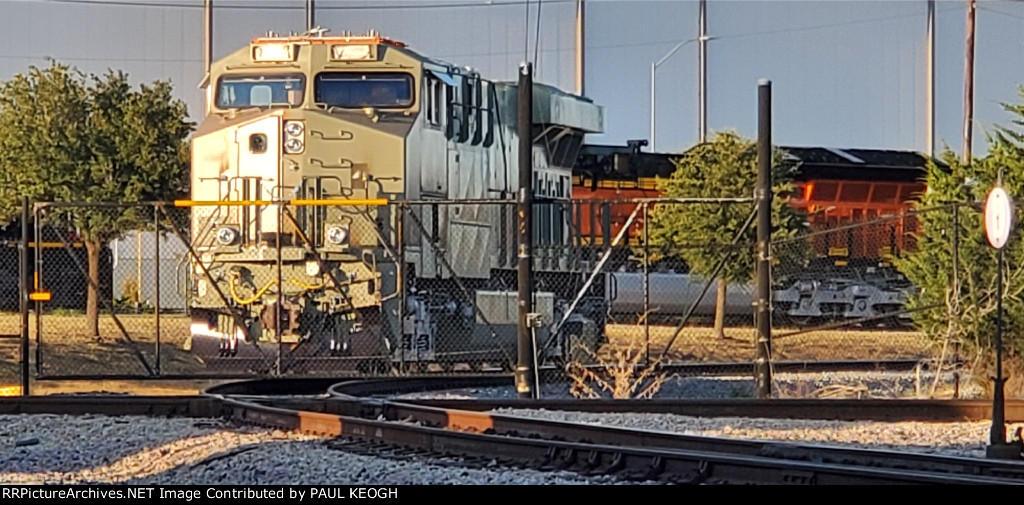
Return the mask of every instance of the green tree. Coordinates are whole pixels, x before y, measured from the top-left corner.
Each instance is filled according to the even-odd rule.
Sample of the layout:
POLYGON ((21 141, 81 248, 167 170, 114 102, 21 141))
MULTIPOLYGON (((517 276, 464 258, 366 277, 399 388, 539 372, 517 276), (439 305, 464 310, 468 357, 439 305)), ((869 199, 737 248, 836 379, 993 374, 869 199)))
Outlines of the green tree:
MULTIPOLYGON (((734 248, 729 245, 754 209, 750 204, 660 204, 651 214, 650 235, 651 245, 670 254, 678 254, 690 267, 693 273, 707 277, 711 276, 719 262, 725 258, 724 266, 718 275, 714 335, 724 337, 724 317, 728 283, 732 281, 751 281, 755 276, 754 245, 756 241, 756 222, 750 225, 734 248)), ((733 198, 754 196, 757 176, 757 144, 732 132, 718 132, 711 141, 691 148, 675 162, 676 170, 670 178, 658 183, 665 197, 678 198, 733 198)), ((804 229, 804 217, 788 204, 788 197, 793 188, 791 181, 797 166, 784 161, 782 154, 776 150, 773 154, 773 196, 772 206, 773 240, 792 237, 804 229)), ((786 247, 785 254, 799 254, 800 247, 786 247)))
MULTIPOLYGON (((86 76, 73 67, 52 61, 47 68, 32 67, 0 85, 0 179, 0 222, 9 222, 17 215, 22 194, 36 201, 71 202, 136 202, 172 199, 186 194, 188 181, 188 148, 186 139, 193 129, 183 102, 173 98, 170 82, 159 81, 133 89, 125 73, 109 71, 103 76, 86 76)), ((82 207, 49 214, 49 223, 77 230, 87 249, 89 284, 86 307, 89 335, 98 335, 99 295, 95 288, 99 281, 99 259, 103 245, 131 230, 143 228, 152 222, 152 209, 127 207, 99 209, 82 207)))
MULTIPOLYGON (((910 302, 911 307, 940 307, 913 313, 915 321, 933 340, 960 342, 970 351, 992 350, 996 319, 997 284, 996 280, 997 252, 988 244, 984 229, 984 203, 988 194, 997 183, 1001 171, 1003 187, 1017 203, 1015 214, 1020 217, 1020 203, 1024 201, 1024 134, 1012 127, 997 127, 988 137, 988 156, 965 165, 948 149, 941 157, 948 167, 930 163, 926 179, 928 190, 915 204, 919 209, 920 231, 917 250, 896 261, 896 265, 919 290, 910 302), (958 237, 956 290, 953 281, 953 235, 958 237), (953 204, 958 215, 954 220, 953 204)), ((1024 353, 1024 250, 1021 222, 1019 218, 1005 248, 1004 291, 1004 344, 1010 352, 1024 353)), ((1024 126, 1024 104, 1003 104, 1004 109, 1015 116, 1012 122, 1017 128, 1024 126)), ((1024 87, 1019 91, 1024 99, 1024 87)))

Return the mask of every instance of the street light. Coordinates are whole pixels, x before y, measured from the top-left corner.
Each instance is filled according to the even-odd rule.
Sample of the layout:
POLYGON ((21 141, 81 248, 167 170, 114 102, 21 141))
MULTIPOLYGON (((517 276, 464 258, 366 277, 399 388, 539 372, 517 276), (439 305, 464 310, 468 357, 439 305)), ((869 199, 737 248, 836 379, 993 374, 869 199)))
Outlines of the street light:
POLYGON ((679 43, 660 59, 651 63, 651 94, 650 117, 650 143, 652 152, 656 152, 656 135, 655 131, 656 119, 655 93, 656 89, 656 69, 661 65, 676 52, 684 46, 692 42, 703 41, 708 41, 715 38, 711 36, 704 36, 685 40, 679 43))

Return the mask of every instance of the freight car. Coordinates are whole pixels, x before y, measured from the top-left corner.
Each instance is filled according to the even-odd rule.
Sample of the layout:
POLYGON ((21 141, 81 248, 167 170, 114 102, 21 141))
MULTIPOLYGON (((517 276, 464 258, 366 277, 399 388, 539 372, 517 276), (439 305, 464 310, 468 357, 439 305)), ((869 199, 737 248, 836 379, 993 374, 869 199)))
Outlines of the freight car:
MULTIPOLYGON (((776 284, 773 296, 774 315, 782 322, 805 326, 828 320, 865 320, 899 326, 908 322, 906 316, 874 319, 882 315, 897 312, 904 306, 913 286, 891 266, 891 257, 915 249, 917 218, 901 215, 911 208, 911 201, 925 189, 923 181, 928 158, 916 152, 861 149, 841 149, 782 146, 785 156, 799 167, 794 181, 795 191, 790 204, 806 213, 814 259, 798 268, 773 267, 776 284)), ((573 174, 573 197, 579 201, 576 212, 578 226, 586 243, 606 246, 606 237, 615 237, 636 205, 604 201, 610 199, 659 196, 656 180, 672 176, 676 154, 643 152, 641 141, 632 141, 626 146, 584 146, 573 174)), ((649 310, 664 317, 684 315, 703 288, 704 280, 690 275, 684 266, 669 272, 655 272, 648 275, 649 310)), ((643 275, 634 268, 616 266, 605 278, 610 315, 614 318, 643 313, 643 275)), ((750 317, 753 287, 741 284, 730 287, 727 314, 750 317)), ((623 248, 642 242, 643 221, 635 218, 623 248)), ((706 316, 714 313, 713 296, 706 296, 696 307, 695 315, 706 316)))

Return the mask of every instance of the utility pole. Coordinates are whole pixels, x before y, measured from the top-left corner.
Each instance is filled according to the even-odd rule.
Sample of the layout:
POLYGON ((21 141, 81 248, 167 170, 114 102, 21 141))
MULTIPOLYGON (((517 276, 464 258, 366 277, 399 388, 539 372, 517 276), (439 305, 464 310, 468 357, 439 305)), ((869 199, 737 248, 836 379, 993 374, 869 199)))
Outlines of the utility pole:
POLYGON ((518 148, 519 164, 518 195, 518 334, 518 357, 515 375, 516 390, 520 398, 529 399, 535 397, 536 387, 534 371, 536 364, 531 325, 533 321, 531 315, 533 311, 532 294, 533 283, 532 276, 532 215, 533 211, 532 134, 533 90, 532 63, 524 63, 520 66, 518 87, 517 131, 519 138, 518 148))
POLYGON ((203 30, 204 36, 204 54, 203 59, 204 77, 200 86, 203 92, 204 110, 208 114, 212 107, 212 98, 210 76, 213 54, 213 0, 204 0, 204 26, 203 30))
POLYGON ((972 135, 974 88, 974 67, 975 25, 976 9, 975 0, 968 0, 967 7, 966 32, 965 76, 964 97, 964 115, 963 134, 962 163, 969 164, 972 158, 972 135))
POLYGON ((926 152, 929 157, 934 156, 935 118, 935 101, 934 97, 935 87, 935 0, 928 0, 927 5, 926 60, 926 152))
POLYGON ((575 85, 576 95, 585 96, 585 4, 584 0, 577 0, 576 22, 575 29, 575 85))
POLYGON ((703 144, 706 140, 707 126, 707 43, 709 39, 707 33, 706 0, 700 0, 698 21, 699 25, 699 91, 699 143, 703 144))
POLYGON ((204 69, 206 78, 208 79, 211 69, 213 54, 213 0, 204 0, 204 69))
POLYGON ((315 0, 306 0, 306 31, 308 32, 316 27, 315 20, 315 0))

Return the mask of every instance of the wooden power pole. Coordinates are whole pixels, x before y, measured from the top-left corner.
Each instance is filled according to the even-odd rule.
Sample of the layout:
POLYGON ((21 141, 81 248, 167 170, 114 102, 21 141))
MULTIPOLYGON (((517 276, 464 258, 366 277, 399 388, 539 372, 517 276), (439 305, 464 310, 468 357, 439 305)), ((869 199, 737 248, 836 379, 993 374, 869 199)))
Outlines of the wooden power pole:
POLYGON ((972 156, 972 135, 974 88, 974 68, 975 24, 976 9, 975 0, 968 0, 966 19, 966 43, 965 66, 963 141, 962 154, 962 163, 970 164, 972 156))

